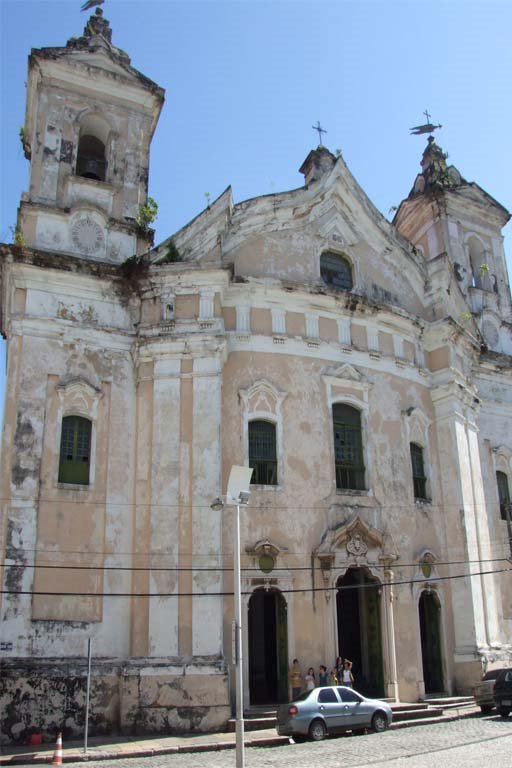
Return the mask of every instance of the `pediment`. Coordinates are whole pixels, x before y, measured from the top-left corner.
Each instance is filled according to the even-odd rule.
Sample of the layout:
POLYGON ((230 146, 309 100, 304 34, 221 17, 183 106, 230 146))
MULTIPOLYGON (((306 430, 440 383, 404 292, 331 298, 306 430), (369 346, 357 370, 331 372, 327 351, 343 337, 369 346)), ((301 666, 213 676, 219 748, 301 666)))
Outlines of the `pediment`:
POLYGON ((67 377, 62 379, 57 386, 57 389, 68 393, 75 392, 82 392, 91 397, 96 397, 100 394, 101 390, 100 388, 96 386, 86 379, 82 377, 67 377))
POLYGON ((328 531, 319 547, 315 550, 315 554, 321 562, 329 559, 334 560, 338 554, 344 555, 344 559, 353 559, 357 561, 366 559, 369 551, 374 550, 378 555, 379 560, 388 561, 396 560, 398 555, 390 538, 382 531, 372 526, 357 513, 353 518, 333 528, 328 531))
POLYGON ((471 200, 479 205, 493 208, 495 212, 507 222, 510 218, 510 213, 506 208, 475 182, 471 182, 460 187, 456 187, 453 191, 456 194, 471 200))
POLYGON ((249 554, 255 554, 256 556, 269 555, 276 557, 281 553, 288 550, 285 548, 280 546, 272 540, 266 538, 258 541, 253 545, 246 545, 246 552, 249 554))
POLYGON ((139 83, 139 79, 129 66, 123 66, 116 61, 110 54, 107 48, 103 50, 100 49, 93 52, 88 51, 84 52, 72 53, 72 61, 88 67, 94 67, 133 81, 139 83))
POLYGON ((333 205, 329 212, 321 217, 328 220, 323 221, 318 228, 318 234, 327 242, 325 243, 337 250, 343 250, 354 245, 354 234, 338 211, 336 205, 333 205))
POLYGON ((356 368, 350 364, 344 364, 335 368, 331 367, 326 369, 322 372, 322 375, 327 376, 344 381, 347 381, 360 384, 368 383, 368 379, 356 368))
POLYGON ((64 412, 68 414, 82 415, 88 418, 92 417, 96 418, 98 410, 98 404, 101 397, 101 390, 85 379, 81 377, 68 377, 60 381, 56 386, 59 401, 64 412))

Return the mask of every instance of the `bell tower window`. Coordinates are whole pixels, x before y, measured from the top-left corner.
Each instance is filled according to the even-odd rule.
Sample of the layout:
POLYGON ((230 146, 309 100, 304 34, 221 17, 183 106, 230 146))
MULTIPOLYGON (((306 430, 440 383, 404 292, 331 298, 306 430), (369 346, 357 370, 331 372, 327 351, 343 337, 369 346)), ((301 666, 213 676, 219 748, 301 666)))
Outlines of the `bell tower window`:
POLYGON ((81 136, 79 141, 76 172, 78 176, 105 182, 107 165, 105 157, 105 145, 101 140, 92 135, 87 134, 81 136))

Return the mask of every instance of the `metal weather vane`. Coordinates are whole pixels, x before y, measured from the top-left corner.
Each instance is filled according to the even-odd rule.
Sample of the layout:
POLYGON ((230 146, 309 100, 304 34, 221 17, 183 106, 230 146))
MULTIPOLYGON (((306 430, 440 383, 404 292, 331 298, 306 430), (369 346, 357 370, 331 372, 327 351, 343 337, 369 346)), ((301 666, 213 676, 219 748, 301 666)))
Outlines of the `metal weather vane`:
POLYGON ((313 125, 312 128, 318 132, 319 136, 319 146, 323 146, 322 141, 322 133, 327 133, 327 131, 321 127, 320 123, 321 122, 317 121, 317 126, 313 125))
POLYGON ((419 135, 427 133, 432 134, 436 130, 442 128, 442 124, 435 125, 430 122, 430 115, 427 109, 423 113, 426 117, 428 123, 410 128, 410 133, 415 135, 419 135))
POLYGON ((104 2, 104 0, 86 0, 81 7, 81 11, 86 11, 97 6, 101 6, 104 2))

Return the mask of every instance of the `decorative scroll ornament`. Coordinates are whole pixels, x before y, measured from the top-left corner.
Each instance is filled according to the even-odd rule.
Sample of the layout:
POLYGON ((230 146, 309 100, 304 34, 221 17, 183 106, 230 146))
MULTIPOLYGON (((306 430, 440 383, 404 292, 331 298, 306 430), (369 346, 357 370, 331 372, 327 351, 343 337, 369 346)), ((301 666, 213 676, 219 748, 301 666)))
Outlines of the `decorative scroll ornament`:
POLYGON ((347 553, 353 555, 356 557, 365 556, 368 550, 368 547, 365 541, 362 537, 361 534, 356 532, 349 537, 346 544, 347 553))

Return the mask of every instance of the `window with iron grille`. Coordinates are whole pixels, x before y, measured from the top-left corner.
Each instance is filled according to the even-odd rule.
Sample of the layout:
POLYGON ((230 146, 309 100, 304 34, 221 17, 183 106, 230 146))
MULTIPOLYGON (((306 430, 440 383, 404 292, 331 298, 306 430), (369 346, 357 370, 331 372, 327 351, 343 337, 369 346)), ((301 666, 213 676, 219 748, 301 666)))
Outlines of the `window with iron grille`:
POLYGON ((339 489, 364 490, 365 486, 365 471, 362 446, 361 419, 360 412, 356 409, 344 404, 333 404, 333 413, 334 444, 335 458, 336 486, 339 489))
POLYGON ((273 423, 263 420, 254 420, 249 423, 249 466, 254 469, 251 481, 252 484, 277 485, 277 464, 276 441, 276 428, 273 423))
POLYGON ((510 516, 512 519, 512 510, 510 500, 510 495, 507 475, 503 472, 497 470, 496 475, 500 507, 501 519, 507 520, 507 505, 508 507, 510 516))
POLYGON ((327 285, 340 290, 351 290, 353 286, 352 269, 348 260, 338 254, 331 252, 324 252, 320 258, 320 270, 322 279, 327 285))
POLYGON ((410 448, 414 493, 415 499, 426 499, 426 478, 424 468, 423 450, 422 447, 414 443, 410 443, 410 448))
POLYGON ((62 425, 60 452, 59 472, 58 481, 64 483, 88 485, 89 479, 91 436, 91 423, 88 419, 76 416, 68 416, 63 418, 62 425))

